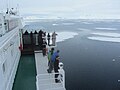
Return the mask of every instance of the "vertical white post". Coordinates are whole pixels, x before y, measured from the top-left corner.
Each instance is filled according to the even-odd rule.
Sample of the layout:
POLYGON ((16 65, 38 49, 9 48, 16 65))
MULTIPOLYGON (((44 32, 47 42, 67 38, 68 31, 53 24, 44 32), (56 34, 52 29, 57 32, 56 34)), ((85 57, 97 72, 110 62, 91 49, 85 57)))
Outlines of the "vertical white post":
POLYGON ((4 90, 5 89, 4 84, 5 84, 4 79, 3 66, 3 62, 2 64, 3 58, 2 57, 2 53, 0 52, 1 53, 0 56, 0 90, 4 90))
POLYGON ((38 78, 39 80, 38 74, 36 77, 36 84, 37 90, 41 90, 39 88, 38 78))
POLYGON ((3 87, 4 83, 5 83, 3 77, 4 79, 2 68, 2 64, 0 64, 0 73, 1 71, 0 76, 0 90, 4 90, 4 85, 3 87))

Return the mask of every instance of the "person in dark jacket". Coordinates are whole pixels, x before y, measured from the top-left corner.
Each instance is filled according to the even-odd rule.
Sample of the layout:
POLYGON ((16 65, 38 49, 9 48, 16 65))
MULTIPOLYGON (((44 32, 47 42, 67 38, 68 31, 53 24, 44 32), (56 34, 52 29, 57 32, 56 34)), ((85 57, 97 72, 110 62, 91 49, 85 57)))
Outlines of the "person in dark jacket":
POLYGON ((45 39, 43 39, 42 49, 43 55, 44 56, 46 56, 46 46, 47 44, 45 39))
POLYGON ((48 32, 47 38, 48 42, 49 47, 50 45, 50 34, 48 32))
POLYGON ((55 74, 55 82, 57 83, 61 81, 57 79, 59 74, 57 73, 59 73, 58 68, 59 70, 59 60, 60 60, 59 56, 56 56, 56 58, 54 62, 54 72, 58 74, 55 74))

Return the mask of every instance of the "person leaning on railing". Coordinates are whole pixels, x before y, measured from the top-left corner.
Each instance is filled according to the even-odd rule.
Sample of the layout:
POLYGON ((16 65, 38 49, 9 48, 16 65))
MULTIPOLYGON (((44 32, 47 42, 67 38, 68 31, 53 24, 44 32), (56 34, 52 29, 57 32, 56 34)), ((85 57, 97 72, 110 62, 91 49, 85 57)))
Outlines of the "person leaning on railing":
POLYGON ((54 48, 50 48, 52 49, 48 52, 48 64, 49 68, 47 69, 48 73, 51 73, 53 69, 54 65, 53 67, 53 63, 51 59, 51 58, 54 52, 54 48))
MULTIPOLYGON (((54 64, 54 72, 58 74, 55 74, 55 82, 57 83, 61 81, 57 79, 59 74, 57 73, 59 73, 58 68, 59 70, 59 61, 60 59, 59 54, 56 54, 54 64)), ((59 53, 59 50, 57 50, 57 53, 59 53)))

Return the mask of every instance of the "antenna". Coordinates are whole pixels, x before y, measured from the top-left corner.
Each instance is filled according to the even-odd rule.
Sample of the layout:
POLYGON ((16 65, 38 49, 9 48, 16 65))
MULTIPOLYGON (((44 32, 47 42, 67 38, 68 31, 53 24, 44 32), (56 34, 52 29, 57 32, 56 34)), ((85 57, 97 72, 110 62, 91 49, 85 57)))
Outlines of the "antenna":
POLYGON ((7 9, 6 14, 10 13, 9 12, 9 0, 6 0, 6 7, 7 9))
POLYGON ((16 10, 19 16, 20 13, 19 12, 19 4, 17 4, 16 10))
POLYGON ((6 5, 9 10, 10 6, 10 2, 11 1, 7 0, 7 4, 6 2, 7 5, 6 5))

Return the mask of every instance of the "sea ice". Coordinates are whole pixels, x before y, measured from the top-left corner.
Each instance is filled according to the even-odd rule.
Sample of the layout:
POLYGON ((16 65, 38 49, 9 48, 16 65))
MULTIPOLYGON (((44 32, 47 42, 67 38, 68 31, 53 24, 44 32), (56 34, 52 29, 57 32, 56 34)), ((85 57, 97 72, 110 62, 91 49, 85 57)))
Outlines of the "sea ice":
POLYGON ((120 80, 117 81, 120 82, 120 80))
POLYGON ((87 24, 94 24, 92 23, 86 22, 82 22, 82 23, 87 24))
POLYGON ((120 34, 118 33, 112 33, 106 32, 108 33, 102 32, 95 32, 97 33, 93 33, 91 34, 98 35, 104 36, 115 37, 120 37, 120 34))
MULTIPOLYGON (((71 38, 75 38, 73 37, 79 34, 75 32, 70 32, 64 31, 66 32, 55 32, 57 33, 56 42, 61 42, 71 38)), ((52 42, 53 41, 50 41, 50 45, 52 42)), ((51 32, 50 35, 52 34, 51 32)))
POLYGON ((78 33, 72 32, 57 32, 58 36, 57 34, 57 38, 56 42, 61 42, 66 40, 67 39, 74 38, 74 36, 78 35, 78 33))
POLYGON ((95 40, 103 41, 114 42, 120 42, 120 34, 118 33, 104 32, 96 32, 91 34, 98 35, 100 36, 94 36, 88 37, 88 39, 95 40))
POLYGON ((74 23, 61 23, 64 25, 74 25, 74 23))
POLYGON ((120 42, 120 38, 116 38, 108 37, 99 37, 91 36, 93 37, 88 37, 88 39, 95 40, 103 41, 114 42, 120 42))
POLYGON ((53 26, 57 26, 59 24, 52 24, 53 26))
POLYGON ((88 31, 90 31, 90 29, 82 28, 77 28, 77 30, 88 31))
POLYGON ((94 29, 101 30, 117 30, 117 28, 96 28, 94 29))
POLYGON ((115 60, 116 59, 111 60, 114 62, 115 60))

